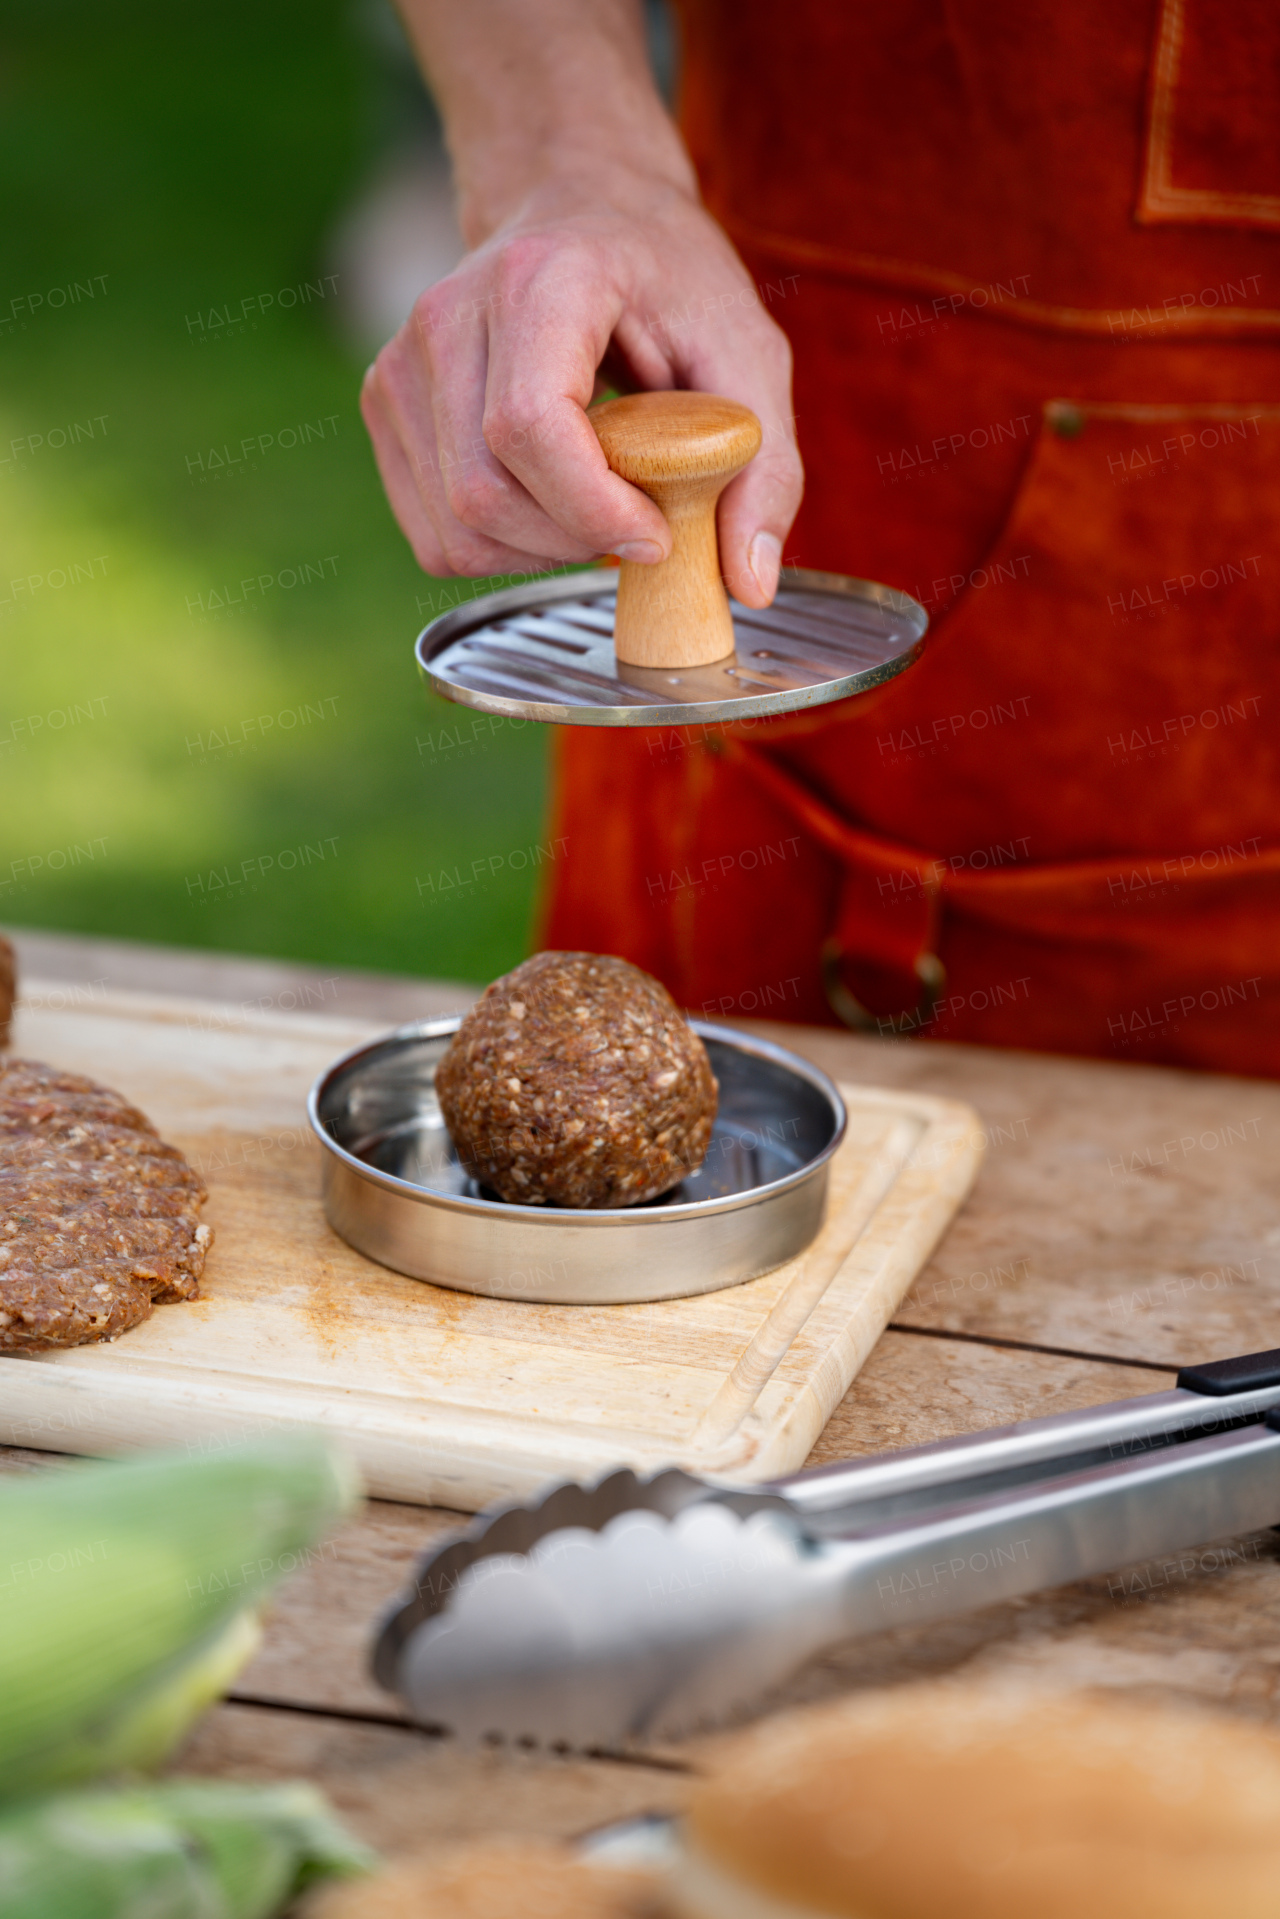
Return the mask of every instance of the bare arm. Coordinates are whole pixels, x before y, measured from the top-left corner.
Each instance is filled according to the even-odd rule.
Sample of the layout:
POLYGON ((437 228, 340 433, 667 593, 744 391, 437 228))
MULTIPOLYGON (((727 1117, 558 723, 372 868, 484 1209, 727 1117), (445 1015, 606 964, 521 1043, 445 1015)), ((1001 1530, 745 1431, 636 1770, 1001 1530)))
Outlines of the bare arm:
POLYGON ((749 604, 766 605, 803 484, 790 409, 790 355, 784 336, 762 311, 747 272, 723 232, 700 206, 690 161, 651 81, 638 0, 400 0, 403 15, 443 112, 470 253, 455 272, 419 298, 409 322, 383 350, 366 379, 362 404, 387 492, 421 565, 434 575, 496 573, 619 551, 638 560, 664 558, 670 543, 666 522, 648 498, 609 472, 585 415, 604 359, 639 389, 691 388, 720 393, 753 407, 766 427, 763 451, 720 499, 721 559, 730 588, 749 604))

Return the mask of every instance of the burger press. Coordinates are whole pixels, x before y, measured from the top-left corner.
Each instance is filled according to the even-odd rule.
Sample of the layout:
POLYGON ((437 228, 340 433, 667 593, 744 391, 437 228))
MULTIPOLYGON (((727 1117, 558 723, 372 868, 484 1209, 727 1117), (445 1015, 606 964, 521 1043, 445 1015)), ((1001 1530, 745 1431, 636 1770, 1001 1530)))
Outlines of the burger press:
POLYGON ((536 1504, 498 1507, 424 1556, 411 1589, 383 1622, 372 1660, 377 1680, 403 1697, 415 1719, 471 1739, 499 1737, 581 1749, 616 1749, 709 1726, 756 1703, 812 1655, 853 1636, 935 1620, 1280 1522, 1280 1350, 1183 1369, 1175 1390, 999 1428, 955 1440, 819 1468, 747 1490, 713 1484, 673 1469, 644 1480, 621 1470, 592 1487, 557 1484, 536 1504))
POLYGON ((684 392, 634 394, 589 412, 610 468, 657 501, 672 528, 673 546, 669 559, 650 567, 632 563, 545 578, 481 596, 438 617, 418 637, 416 654, 423 675, 441 697, 487 713, 552 723, 640 727, 741 721, 817 706, 865 691, 905 669, 919 653, 929 617, 915 599, 882 585, 826 573, 788 569, 772 606, 762 612, 729 600, 721 580, 715 523, 716 501, 725 484, 753 457, 761 442, 760 422, 747 408, 712 396, 684 392))
POLYGON ((829 1166, 845 1132, 846 1112, 836 1087, 822 1071, 780 1046, 711 1022, 689 1022, 705 1044, 720 1093, 711 1145, 701 1165, 668 1194, 636 1207, 588 1210, 507 1203, 477 1184, 459 1162, 434 1091, 434 1073, 462 1020, 455 1016, 414 1023, 345 1054, 320 1077, 309 1095, 308 1116, 322 1147, 324 1207, 331 1226, 358 1251, 406 1275, 489 1296, 565 1304, 605 1304, 656 1300, 712 1291, 759 1276, 800 1253, 819 1231, 825 1208, 829 1166))

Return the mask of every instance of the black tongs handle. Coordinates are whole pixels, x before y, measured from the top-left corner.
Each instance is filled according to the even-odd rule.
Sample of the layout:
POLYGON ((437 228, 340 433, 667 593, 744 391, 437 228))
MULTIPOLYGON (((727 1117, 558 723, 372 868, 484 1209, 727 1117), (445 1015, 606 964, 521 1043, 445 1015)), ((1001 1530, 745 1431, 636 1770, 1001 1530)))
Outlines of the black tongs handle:
POLYGON ((1179 1389, 1212 1397, 1232 1396, 1280 1387, 1280 1348, 1182 1368, 1177 1375, 1176 1385, 1179 1389))

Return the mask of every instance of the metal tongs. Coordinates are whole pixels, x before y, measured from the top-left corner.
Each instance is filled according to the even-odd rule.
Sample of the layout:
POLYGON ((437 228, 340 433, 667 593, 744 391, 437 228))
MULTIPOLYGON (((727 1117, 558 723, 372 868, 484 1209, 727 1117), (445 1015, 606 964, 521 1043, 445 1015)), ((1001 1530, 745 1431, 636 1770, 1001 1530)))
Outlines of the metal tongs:
POLYGON ((415 1719, 473 1740, 497 1737, 567 1749, 616 1750, 709 1727, 756 1704, 808 1658, 840 1641, 907 1623, 931 1621, 1280 1522, 1280 1349, 1181 1370, 1175 1390, 997 1428, 968 1437, 822 1467, 749 1489, 716 1484, 673 1469, 648 1478, 618 1470, 591 1487, 560 1483, 534 1504, 492 1508, 421 1560, 412 1588, 383 1621, 372 1660, 378 1682, 403 1696, 415 1719))

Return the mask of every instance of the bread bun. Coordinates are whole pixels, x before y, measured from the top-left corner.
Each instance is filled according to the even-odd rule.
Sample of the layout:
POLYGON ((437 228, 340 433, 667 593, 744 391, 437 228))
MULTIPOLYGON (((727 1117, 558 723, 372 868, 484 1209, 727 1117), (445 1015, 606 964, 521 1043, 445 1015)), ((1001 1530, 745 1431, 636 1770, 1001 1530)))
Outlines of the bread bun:
POLYGON ((580 1863, 567 1848, 533 1842, 487 1842, 428 1859, 400 1861, 369 1879, 352 1880, 328 1889, 306 1907, 307 1919, 648 1919, 655 1909, 651 1902, 652 1874, 580 1863))
POLYGON ((950 1687, 919 1687, 778 1718, 750 1731, 689 1804, 684 1855, 671 1892, 683 1919, 1067 1919, 1203 1919, 1212 1912, 1249 1919, 1280 1913, 1280 1738, 1238 1720, 1080 1696, 1017 1697, 950 1687))

